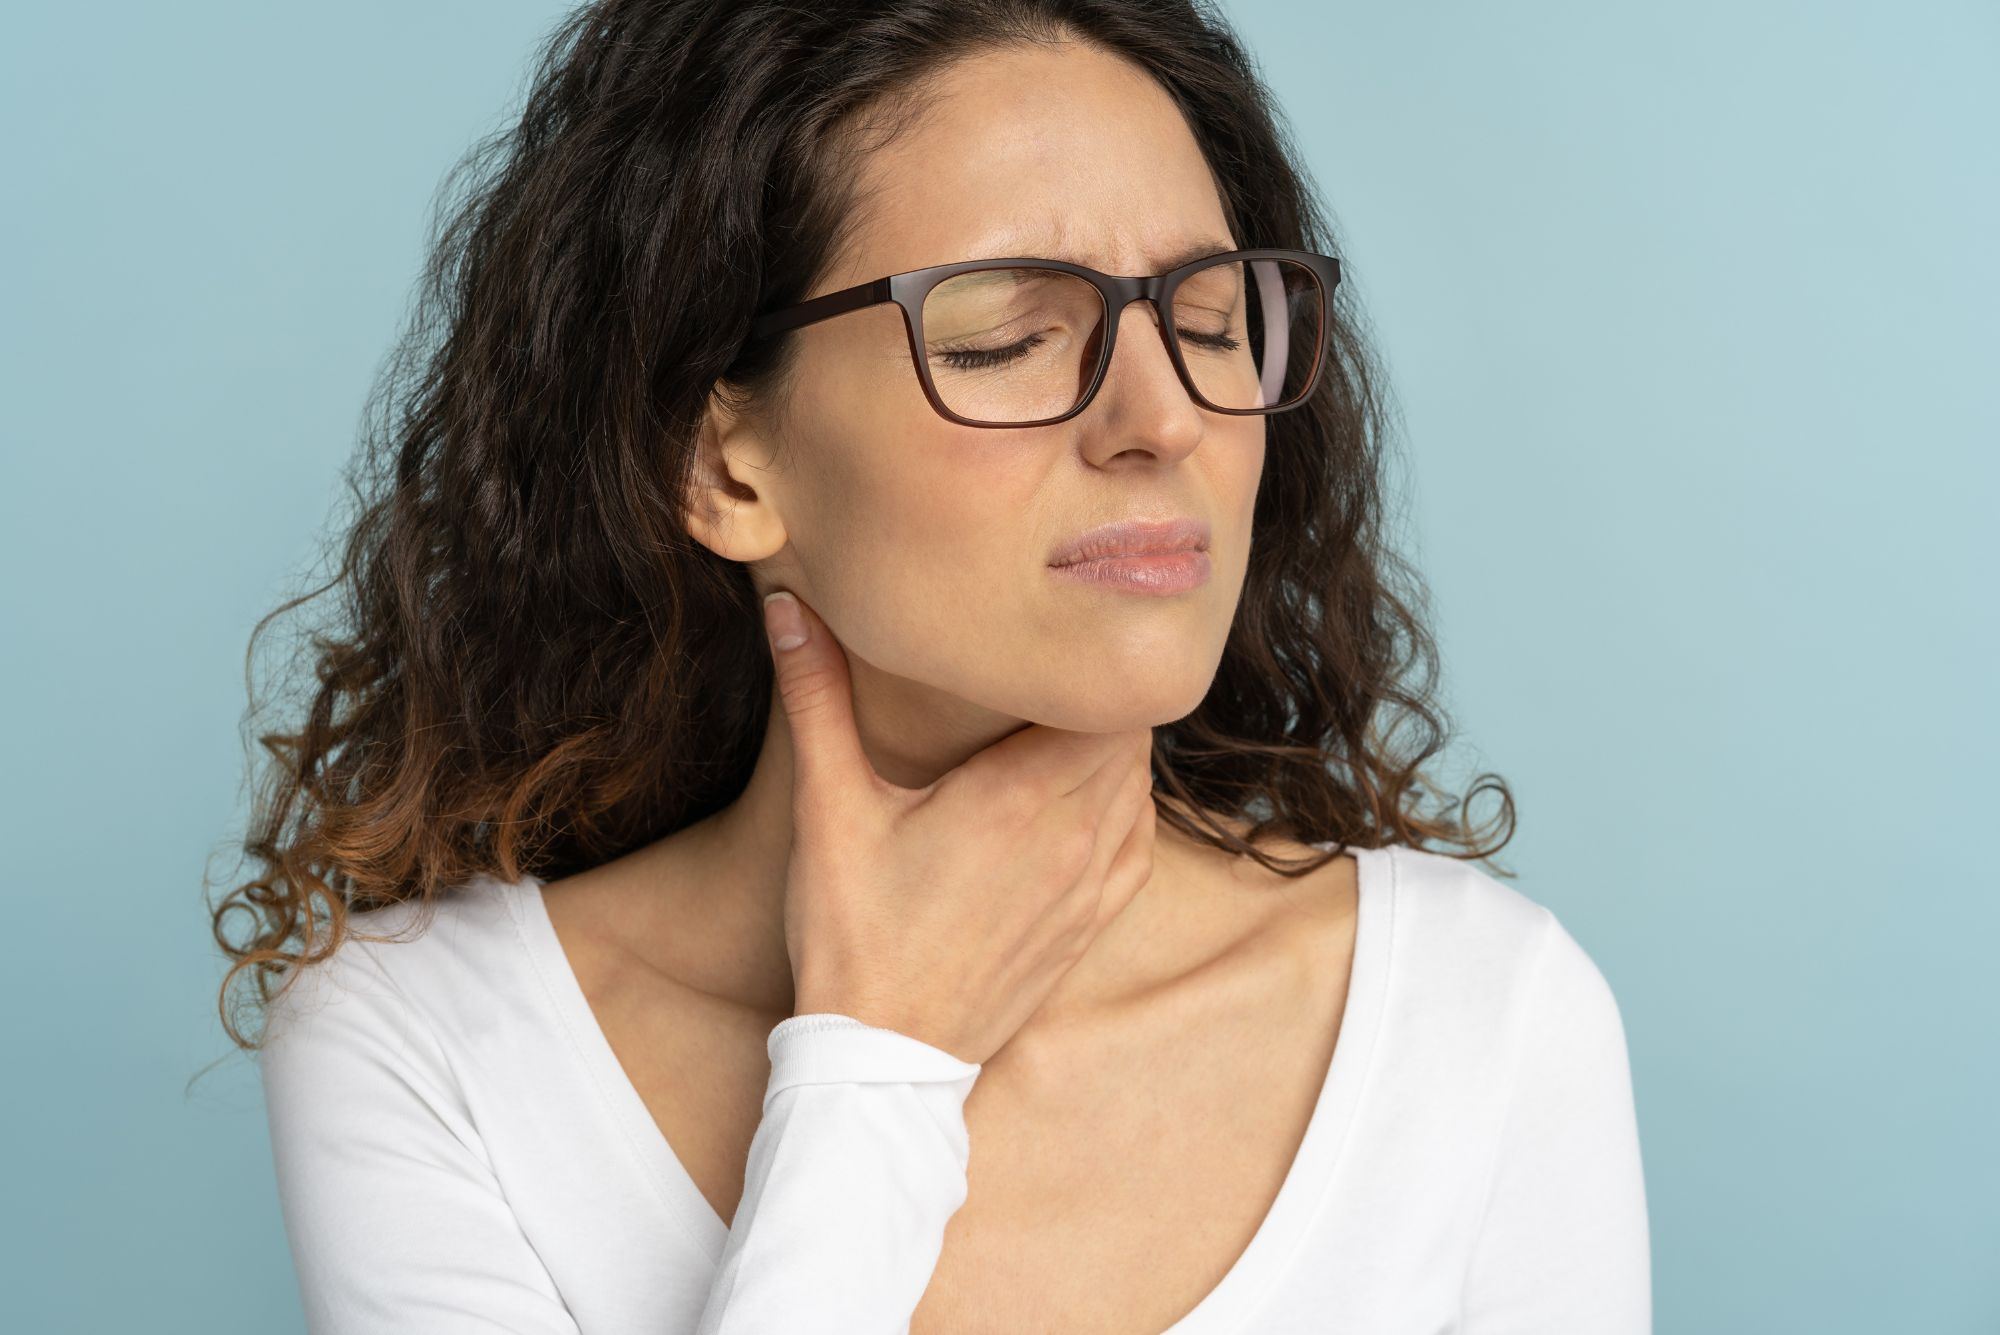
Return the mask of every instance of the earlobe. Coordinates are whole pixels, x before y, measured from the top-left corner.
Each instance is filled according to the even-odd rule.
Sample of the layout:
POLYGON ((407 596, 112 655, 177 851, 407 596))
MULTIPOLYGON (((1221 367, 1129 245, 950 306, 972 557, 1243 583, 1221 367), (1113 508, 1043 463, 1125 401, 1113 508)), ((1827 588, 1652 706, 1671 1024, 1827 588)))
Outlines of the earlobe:
POLYGON ((712 391, 698 432, 686 482, 686 524, 691 536, 725 559, 748 563, 769 557, 784 547, 788 538, 776 507, 771 478, 756 462, 770 456, 757 425, 734 408, 719 391, 712 391))

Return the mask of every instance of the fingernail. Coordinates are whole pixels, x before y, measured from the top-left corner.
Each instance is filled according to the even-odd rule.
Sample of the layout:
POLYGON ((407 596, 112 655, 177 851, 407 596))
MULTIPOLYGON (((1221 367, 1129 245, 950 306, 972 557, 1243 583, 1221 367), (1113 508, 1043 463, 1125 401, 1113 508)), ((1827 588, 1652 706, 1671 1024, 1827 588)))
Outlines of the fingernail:
POLYGON ((795 649, 806 642, 808 632, 801 610, 796 600, 790 593, 780 590, 767 595, 764 600, 766 625, 774 648, 780 651, 795 649))

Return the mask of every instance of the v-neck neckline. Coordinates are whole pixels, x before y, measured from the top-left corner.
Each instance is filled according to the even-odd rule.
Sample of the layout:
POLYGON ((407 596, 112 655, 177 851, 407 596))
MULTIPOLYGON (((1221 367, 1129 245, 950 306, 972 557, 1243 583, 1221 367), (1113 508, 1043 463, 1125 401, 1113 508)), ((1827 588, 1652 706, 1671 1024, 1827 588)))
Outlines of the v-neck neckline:
MULTIPOLYGON (((1160 1335, 1224 1335, 1238 1330, 1270 1291, 1304 1241, 1326 1197, 1349 1133, 1372 1060, 1386 993, 1394 922, 1397 871, 1393 848, 1348 847, 1357 862, 1356 930, 1346 998, 1332 1055, 1299 1146, 1272 1203, 1246 1246, 1217 1285, 1160 1335)), ((551 921, 542 892, 546 883, 531 873, 508 887, 515 924, 569 1042, 671 1215, 711 1262, 719 1264, 730 1229, 701 1191, 656 1123, 600 1025, 551 921)))

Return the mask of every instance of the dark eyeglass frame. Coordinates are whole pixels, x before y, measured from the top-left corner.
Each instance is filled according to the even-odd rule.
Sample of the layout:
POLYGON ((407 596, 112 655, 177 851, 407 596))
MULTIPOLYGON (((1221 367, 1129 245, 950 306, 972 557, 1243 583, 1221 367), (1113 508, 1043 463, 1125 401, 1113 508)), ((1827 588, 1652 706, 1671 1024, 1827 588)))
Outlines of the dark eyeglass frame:
POLYGON ((1170 359, 1181 382, 1198 405, 1210 411, 1233 415, 1268 415, 1305 405, 1319 381, 1331 322, 1330 305, 1341 276, 1340 259, 1310 251, 1256 247, 1202 256, 1156 276, 1117 276, 1067 261, 1030 257, 960 261, 893 274, 767 312, 752 319, 750 337, 759 339, 885 302, 895 302, 901 310, 914 368, 927 401, 945 419, 965 426, 1001 429, 1045 426, 1065 421, 1082 412, 1092 402, 1109 368, 1122 312, 1135 299, 1152 302, 1170 359), (1038 268, 1069 274, 1093 284, 1105 306, 1105 335, 1089 381, 1078 402, 1064 414, 1027 422, 989 422, 966 418, 947 407, 934 383, 923 350, 922 310, 929 292, 941 282, 965 273, 993 268, 1038 268), (1183 279, 1219 261, 1287 260, 1312 271, 1320 284, 1321 317, 1306 384, 1293 402, 1276 407, 1226 408, 1213 404, 1200 393, 1186 364, 1171 316, 1173 298, 1183 279))

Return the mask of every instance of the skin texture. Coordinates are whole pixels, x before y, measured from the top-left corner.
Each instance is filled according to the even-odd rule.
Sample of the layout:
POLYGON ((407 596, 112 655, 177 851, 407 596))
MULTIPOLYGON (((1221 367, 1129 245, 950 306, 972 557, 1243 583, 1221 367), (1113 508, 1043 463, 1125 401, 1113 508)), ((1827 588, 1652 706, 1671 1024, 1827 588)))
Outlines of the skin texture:
MULTIPOLYGON (((886 303, 801 330, 801 362, 787 402, 734 417, 717 402, 706 425, 691 531, 715 552, 748 565, 758 592, 792 589, 829 625, 848 655, 857 732, 876 771, 892 783, 919 788, 1027 722, 1098 733, 1156 726, 1192 712, 1210 688, 1240 596, 1265 448, 1265 419, 1205 413, 1176 378, 1149 304, 1127 306, 1107 379, 1085 413, 1050 427, 990 431, 948 423, 922 397, 897 309, 886 303), (1210 524, 1211 580, 1172 598, 1127 595, 1054 578, 1045 563, 1062 540, 1107 521, 1183 515, 1210 524)), ((987 1067, 966 1108, 976 1145, 971 1188, 912 1329, 1160 1332, 1214 1286, 1249 1241, 1292 1160, 1325 1071, 1344 1004, 1355 914, 1354 861, 1345 857, 1291 881, 1158 824, 1152 876, 987 1067)), ((934 85, 929 113, 866 162, 863 212, 848 249, 808 296, 919 266, 1011 254, 1073 259, 1116 274, 1155 274, 1193 243, 1236 247, 1205 161, 1172 100, 1137 67, 1089 46, 987 52, 952 65, 934 85)), ((791 744, 777 699, 749 787, 730 807, 647 848, 547 888, 550 915, 605 1032, 678 1155, 723 1219, 731 1217, 767 1071, 762 1040, 795 1001, 782 912, 791 835, 791 744)), ((1281 857, 1311 851, 1273 840, 1281 857)))

